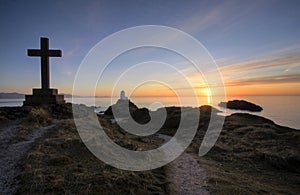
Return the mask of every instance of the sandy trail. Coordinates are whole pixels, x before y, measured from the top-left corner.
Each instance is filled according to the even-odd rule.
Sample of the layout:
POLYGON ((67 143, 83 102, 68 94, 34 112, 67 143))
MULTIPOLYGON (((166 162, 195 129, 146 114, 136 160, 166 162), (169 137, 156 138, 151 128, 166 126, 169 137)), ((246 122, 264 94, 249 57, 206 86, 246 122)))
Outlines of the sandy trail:
POLYGON ((34 129, 25 141, 18 141, 17 137, 18 133, 22 128, 20 120, 16 120, 0 126, 0 190, 1 194, 14 194, 14 193, 18 186, 17 176, 19 175, 20 171, 20 161, 28 151, 31 147, 33 142, 38 138, 43 136, 47 131, 49 129, 55 126, 57 124, 52 124, 52 125, 37 129, 34 129))
POLYGON ((171 190, 170 194, 175 195, 205 195, 209 194, 207 188, 206 180, 207 182, 207 176, 206 171, 202 168, 193 155, 187 153, 183 153, 183 154, 171 163, 167 165, 166 169, 166 173, 168 178, 170 182, 170 190, 171 190))
MULTIPOLYGON (((204 168, 198 163, 196 155, 184 152, 184 153, 180 155, 177 159, 170 163, 166 167, 166 174, 170 183, 169 186, 170 194, 175 195, 208 195, 209 193, 206 182, 207 180, 207 174, 204 168)), ((160 134, 159 137, 165 140, 165 142, 169 141, 172 138, 169 136, 160 134)))

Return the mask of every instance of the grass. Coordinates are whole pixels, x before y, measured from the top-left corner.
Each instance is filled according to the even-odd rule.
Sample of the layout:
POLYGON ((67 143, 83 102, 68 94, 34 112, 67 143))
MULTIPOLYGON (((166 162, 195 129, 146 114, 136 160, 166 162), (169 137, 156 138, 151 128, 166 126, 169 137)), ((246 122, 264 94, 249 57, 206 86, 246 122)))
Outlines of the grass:
MULTIPOLYGON (((168 194, 168 181, 166 177, 164 167, 149 171, 137 172, 120 170, 110 166, 99 160, 85 147, 78 134, 72 118, 71 105, 65 105, 56 107, 40 108, 35 108, 24 114, 22 110, 18 111, 23 118, 24 129, 28 130, 51 124, 55 120, 59 121, 57 125, 48 131, 44 137, 37 140, 22 162, 22 171, 20 177, 20 184, 17 194, 149 194, 168 194)), ((212 194, 300 194, 300 132, 295 130, 279 126, 264 118, 247 114, 235 114, 226 117, 223 129, 215 145, 207 155, 198 159, 199 163, 208 171, 208 188, 212 194)), ((162 140, 153 136, 149 136, 142 138, 128 133, 110 122, 111 116, 102 116, 98 119, 108 136, 118 144, 132 150, 147 150, 156 148, 162 144, 162 140)), ((200 108, 201 114, 198 131, 192 143, 186 151, 197 154, 209 121, 211 108, 207 106, 200 108)), ((177 121, 181 117, 178 108, 173 107, 167 110, 169 115, 163 129, 158 132, 173 135, 176 131, 177 121)), ((7 109, 0 109, 1 115, 5 116, 6 120, 14 120, 14 114, 7 109)), ((90 120, 88 111, 80 113, 84 120, 90 120)))
MULTIPOLYGON (((199 158, 199 163, 209 172, 209 188, 212 194, 300 194, 300 154, 299 150, 300 146, 300 132, 292 129, 279 126, 268 120, 261 117, 245 114, 234 114, 226 118, 222 131, 216 144, 208 154, 203 157, 199 158)), ((187 151, 197 153, 206 129, 199 129, 193 143, 187 151)))
MULTIPOLYGON (((167 194, 166 183, 164 172, 164 167, 149 171, 136 172, 117 169, 106 164, 95 157, 83 144, 78 134, 72 119, 60 120, 60 123, 48 132, 46 136, 36 141, 33 147, 24 159, 22 165, 23 169, 20 178, 20 186, 16 194, 167 194)), ((128 144, 129 139, 122 139, 125 135, 117 131, 118 126, 107 126, 111 125, 108 118, 99 118, 101 124, 108 130, 108 134, 116 139, 123 140, 124 144, 128 144)), ((130 144, 134 144, 138 147, 143 148, 150 145, 136 139, 132 139, 130 144)))
MULTIPOLYGON (((284 170, 276 170, 271 167, 262 165, 256 165, 246 164, 242 162, 238 163, 230 163, 226 162, 220 163, 220 161, 205 157, 200 159, 199 158, 199 163, 208 171, 209 175, 209 188, 212 194, 299 194, 299 174, 291 172, 287 172, 284 170)), ((257 164, 261 164, 258 161, 257 164)))
MULTIPOLYGON (((279 126, 270 120, 261 117, 248 114, 235 114, 226 117, 222 131, 215 145, 212 149, 206 156, 199 158, 199 162, 208 172, 208 188, 212 194, 300 194, 300 154, 299 150, 300 146, 300 132, 292 129, 279 126)), ((211 111, 215 115, 218 111, 208 106, 202 106, 200 109, 201 114, 197 133, 191 145, 186 151, 198 154, 199 147, 206 132, 210 118, 211 111)), ((173 137, 179 124, 181 112, 179 107, 167 107, 167 119, 159 133, 167 134, 173 137)), ((218 116, 217 119, 223 116, 218 116)))

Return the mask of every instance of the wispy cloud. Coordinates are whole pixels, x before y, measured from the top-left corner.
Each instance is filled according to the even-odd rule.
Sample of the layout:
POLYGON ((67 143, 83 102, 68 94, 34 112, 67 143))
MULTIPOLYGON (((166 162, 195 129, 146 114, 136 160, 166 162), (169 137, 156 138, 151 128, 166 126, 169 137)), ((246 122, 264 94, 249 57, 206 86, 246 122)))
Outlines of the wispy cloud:
POLYGON ((228 81, 224 84, 228 87, 233 86, 254 85, 273 84, 281 84, 286 83, 284 84, 291 83, 300 83, 300 74, 291 74, 287 75, 279 75, 264 77, 250 78, 244 79, 240 79, 228 81))
POLYGON ((289 65, 296 64, 300 65, 300 54, 296 55, 289 55, 277 57, 273 57, 257 60, 251 60, 233 64, 224 66, 219 69, 223 74, 233 73, 236 72, 247 71, 255 69, 255 70, 259 69, 268 68, 273 68, 279 66, 284 66, 289 65))
MULTIPOLYGON (((209 86, 205 81, 205 77, 211 77, 218 76, 219 71, 223 77, 224 87, 228 88, 233 87, 252 86, 250 91, 247 92, 256 94, 255 88, 263 86, 273 86, 275 91, 277 85, 282 84, 288 88, 293 85, 296 94, 300 89, 297 89, 298 84, 300 84, 300 53, 295 54, 284 54, 276 56, 269 56, 264 58, 258 59, 249 60, 237 63, 225 65, 217 69, 212 70, 205 72, 202 74, 192 70, 192 68, 186 68, 182 70, 188 75, 189 82, 190 81, 195 89, 203 90, 209 86)), ((210 85, 209 87, 216 88, 223 87, 221 82, 214 85, 210 85)), ((220 59, 225 63, 229 61, 225 59, 220 59)), ((178 88, 178 90, 186 90, 183 88, 178 88)), ((280 90, 277 92, 280 94, 280 90)), ((293 94, 293 91, 289 92, 293 94)))
POLYGON ((240 19, 247 15, 253 13, 255 9, 259 7, 259 3, 250 3, 247 7, 243 6, 241 7, 237 2, 233 1, 224 1, 222 2, 218 2, 218 4, 214 6, 208 6, 206 2, 202 2, 199 6, 199 12, 194 12, 188 16, 185 20, 180 21, 177 25, 184 31, 192 34, 197 33, 208 30, 210 28, 215 26, 222 27, 220 31, 214 32, 220 34, 218 35, 222 35, 233 30, 244 20, 240 19), (236 10, 242 8, 242 11, 236 12, 236 10), (231 13, 235 12, 235 14, 231 13))

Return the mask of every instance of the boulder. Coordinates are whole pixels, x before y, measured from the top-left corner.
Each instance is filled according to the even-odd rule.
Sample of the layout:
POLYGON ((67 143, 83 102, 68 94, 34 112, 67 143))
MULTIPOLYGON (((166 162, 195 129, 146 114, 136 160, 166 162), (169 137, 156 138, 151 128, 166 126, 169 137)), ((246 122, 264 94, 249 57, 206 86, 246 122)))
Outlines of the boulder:
POLYGON ((220 102, 219 105, 221 107, 238 110, 245 110, 255 112, 259 112, 263 110, 264 109, 260 106, 250 102, 243 100, 235 100, 231 101, 226 102, 228 103, 224 102, 220 102))
POLYGON ((109 106, 109 108, 103 113, 106 115, 113 115, 113 109, 121 115, 125 114, 123 115, 125 116, 127 112, 128 106, 129 104, 129 110, 130 114, 133 114, 137 109, 138 111, 138 107, 133 103, 129 100, 123 100, 119 99, 116 104, 115 104, 111 106, 109 106))

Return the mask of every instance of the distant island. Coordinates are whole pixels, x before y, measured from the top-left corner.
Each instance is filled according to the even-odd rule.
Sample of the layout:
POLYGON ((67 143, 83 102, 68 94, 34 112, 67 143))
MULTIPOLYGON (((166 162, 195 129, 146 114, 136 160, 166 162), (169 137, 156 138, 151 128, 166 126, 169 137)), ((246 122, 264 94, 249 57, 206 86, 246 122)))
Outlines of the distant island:
MULTIPOLYGON (((0 92, 0 99, 25 99, 25 95, 27 94, 18 93, 16 92, 8 93, 0 92)), ((72 98, 72 94, 66 94, 62 93, 61 95, 64 95, 65 98, 72 98)), ((73 96, 76 97, 84 97, 82 96, 73 96)))
POLYGON ((9 93, 2 93, 4 92, 0 93, 0 99, 23 99, 25 98, 25 94, 15 93, 17 92, 9 93))
POLYGON ((250 102, 243 100, 231 100, 233 101, 224 102, 220 102, 219 105, 221 107, 230 109, 239 110, 243 110, 255 112, 259 112, 263 110, 264 109, 260 106, 250 102))

